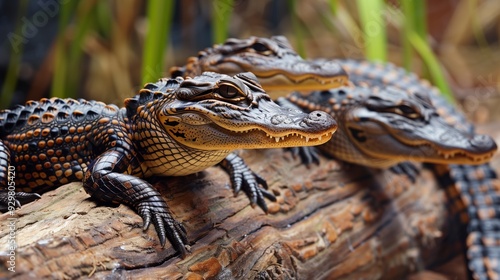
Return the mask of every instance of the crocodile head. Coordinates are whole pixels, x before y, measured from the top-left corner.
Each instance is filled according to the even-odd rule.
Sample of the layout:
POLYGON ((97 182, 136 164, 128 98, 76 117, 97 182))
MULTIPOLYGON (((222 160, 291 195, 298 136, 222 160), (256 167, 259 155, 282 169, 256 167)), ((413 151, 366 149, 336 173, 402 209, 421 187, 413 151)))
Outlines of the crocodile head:
POLYGON ((194 77, 205 71, 209 71, 231 75, 243 72, 251 72, 255 74, 265 91, 318 90, 324 90, 338 87, 347 83, 348 78, 346 73, 340 65, 333 61, 314 61, 302 59, 293 49, 285 37, 281 36, 276 36, 269 38, 251 37, 247 39, 229 39, 223 44, 214 46, 199 52, 198 57, 190 57, 185 67, 172 67, 170 71, 172 77, 194 77))
POLYGON ((339 130, 332 139, 331 144, 324 146, 324 150, 336 157, 350 162, 377 167, 388 167, 403 161, 410 160, 424 162, 450 164, 481 164, 489 161, 498 147, 490 136, 467 133, 448 124, 444 119, 440 117, 427 94, 404 91, 395 87, 375 88, 356 87, 352 88, 347 87, 328 91, 316 91, 306 100, 299 101, 301 95, 295 94, 290 97, 297 103, 310 108, 317 104, 325 104, 321 108, 336 116, 339 123, 339 130))
POLYGON ((330 115, 324 112, 316 111, 309 114, 281 107, 272 101, 259 84, 252 73, 241 73, 234 76, 206 72, 201 75, 183 80, 177 89, 173 90, 175 97, 170 103, 157 112, 157 116, 167 134, 178 143, 193 149, 202 150, 224 150, 270 148, 298 146, 308 146, 322 144, 329 140, 336 129, 336 123, 330 115))

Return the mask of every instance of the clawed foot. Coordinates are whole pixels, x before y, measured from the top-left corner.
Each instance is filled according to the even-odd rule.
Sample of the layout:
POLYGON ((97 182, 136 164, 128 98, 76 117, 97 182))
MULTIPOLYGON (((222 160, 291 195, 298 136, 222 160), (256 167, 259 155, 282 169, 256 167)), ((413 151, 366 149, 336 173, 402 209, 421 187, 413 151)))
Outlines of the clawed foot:
POLYGON ((9 207, 19 208, 23 204, 25 204, 33 201, 42 197, 39 194, 35 193, 17 192, 15 193, 14 198, 11 198, 8 191, 6 190, 0 190, 0 212, 3 212, 10 211, 9 207))
POLYGON ((418 176, 420 172, 416 165, 410 162, 402 162, 390 168, 391 171, 396 174, 408 176, 409 180, 413 183, 415 183, 418 176))
POLYGON ((313 162, 314 163, 319 166, 320 161, 318 152, 316 148, 314 147, 290 147, 292 148, 287 148, 287 150, 291 151, 292 154, 294 158, 300 157, 302 163, 306 165, 306 166, 310 166, 313 162))
POLYGON ((242 189, 250 200, 252 208, 257 205, 266 213, 268 213, 268 209, 264 197, 274 202, 278 199, 268 190, 268 186, 266 181, 261 177, 257 174, 252 171, 246 166, 236 169, 231 175, 231 180, 235 196, 239 193, 242 189))
POLYGON ((261 177, 250 169, 238 155, 233 153, 229 155, 221 165, 226 169, 230 176, 231 183, 235 194, 235 197, 242 189, 250 200, 252 207, 259 206, 265 213, 269 212, 264 197, 274 202, 278 199, 268 190, 267 182, 261 177))
POLYGON ((150 197, 141 202, 137 206, 137 211, 143 220, 143 230, 147 230, 152 220, 154 225, 162 247, 164 247, 167 239, 168 239, 176 251, 180 252, 182 259, 186 256, 189 251, 187 236, 186 230, 183 225, 173 218, 166 204, 161 197, 155 197, 150 197))

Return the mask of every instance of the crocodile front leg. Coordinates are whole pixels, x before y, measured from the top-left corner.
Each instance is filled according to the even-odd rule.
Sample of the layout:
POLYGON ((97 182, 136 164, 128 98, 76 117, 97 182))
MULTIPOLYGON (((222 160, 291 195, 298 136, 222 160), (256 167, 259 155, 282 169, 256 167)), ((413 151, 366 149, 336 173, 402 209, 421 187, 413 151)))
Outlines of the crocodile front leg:
POLYGON ((9 206, 16 208, 21 207, 21 204, 30 202, 40 197, 41 196, 35 193, 17 192, 13 195, 9 195, 10 188, 15 189, 15 185, 14 181, 9 181, 9 173, 15 177, 15 169, 9 171, 10 155, 10 151, 1 140, 0 142, 0 212, 5 212, 9 210, 9 206))
POLYGON ((158 191, 154 189, 152 185, 145 181, 136 177, 121 173, 126 171, 132 160, 130 152, 122 148, 115 148, 106 151, 94 160, 89 166, 84 179, 84 188, 92 197, 104 202, 111 203, 121 203, 131 207, 143 218, 143 229, 146 230, 152 221, 154 225, 162 246, 164 246, 167 238, 176 250, 180 252, 182 257, 186 256, 188 249, 186 246, 187 242, 187 237, 185 228, 173 218, 169 209, 166 203, 158 191))
POLYGON ((268 186, 266 181, 247 166, 241 157, 234 153, 230 153, 220 164, 223 169, 229 174, 231 182, 235 195, 237 195, 241 189, 243 190, 250 200, 252 207, 257 205, 266 213, 268 213, 268 209, 264 197, 265 197, 274 202, 276 201, 276 197, 272 193, 267 190, 268 186), (259 187, 263 185, 263 188, 259 187))
POLYGON ((389 170, 395 174, 402 175, 406 175, 411 182, 415 183, 420 172, 419 168, 413 163, 411 162, 402 162, 390 167, 390 169, 389 170))

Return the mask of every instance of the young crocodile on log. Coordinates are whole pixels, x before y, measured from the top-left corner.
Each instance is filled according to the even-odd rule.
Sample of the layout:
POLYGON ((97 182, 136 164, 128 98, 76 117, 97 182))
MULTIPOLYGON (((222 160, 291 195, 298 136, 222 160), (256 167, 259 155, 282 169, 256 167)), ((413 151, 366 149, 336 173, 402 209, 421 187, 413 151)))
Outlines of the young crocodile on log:
MULTIPOLYGON (((425 108, 426 112, 434 111, 431 118, 451 132, 440 139, 436 138, 425 140, 443 141, 458 129, 465 131, 452 134, 465 141, 461 143, 465 145, 468 157, 453 157, 459 150, 451 151, 444 146, 434 146, 442 149, 433 150, 427 149, 426 155, 420 154, 415 146, 405 149, 406 156, 399 154, 386 158, 394 152, 383 155, 385 165, 394 165, 392 170, 402 170, 408 172, 410 176, 416 176, 415 170, 407 168, 412 165, 398 163, 409 159, 408 152, 414 160, 430 162, 437 162, 449 165, 436 164, 432 166, 439 176, 439 180, 446 186, 448 195, 452 195, 450 205, 461 205, 457 211, 469 211, 460 213, 463 224, 469 224, 468 257, 471 261, 469 267, 477 278, 484 278, 486 273, 498 275, 492 263, 485 262, 483 256, 489 256, 492 261, 499 250, 490 245, 499 243, 496 232, 500 232, 500 221, 488 218, 484 213, 495 213, 488 217, 498 217, 498 211, 486 201, 497 201, 498 194, 495 190, 496 174, 488 164, 476 165, 488 161, 495 148, 495 143, 487 136, 474 136, 474 128, 459 112, 444 99, 439 91, 413 74, 408 74, 404 69, 388 64, 365 62, 351 60, 317 61, 309 61, 305 65, 284 36, 276 36, 271 38, 228 39, 224 44, 214 46, 199 52, 197 57, 190 57, 184 67, 171 67, 171 75, 176 76, 191 76, 209 70, 221 73, 233 73, 239 71, 253 71, 266 90, 297 90, 304 91, 329 89, 346 85, 348 78, 361 88, 349 90, 370 96, 371 90, 362 87, 372 86, 405 97, 408 93, 400 90, 422 93, 417 97, 409 94, 421 108, 423 102, 437 109, 425 108), (338 78, 329 81, 324 79, 326 74, 338 78), (297 68, 310 74, 296 74, 297 68), (388 89, 385 85, 391 85, 400 89, 388 89), (475 165, 464 165, 476 160, 475 165), (436 117, 436 111, 442 118, 436 117), (443 123, 443 118, 450 124, 443 123), (463 165, 454 165, 450 163, 458 163, 463 165), (466 139, 474 140, 468 143, 466 139), (284 78, 291 76, 295 78, 284 78)), ((344 158, 354 150, 354 146, 344 145, 348 152, 342 152, 342 146, 333 146, 334 140, 342 138, 338 133, 326 147, 332 148, 335 152, 344 153, 344 158)), ((300 153, 308 164, 318 159, 312 148, 305 153, 300 153)), ((349 160, 358 164, 364 163, 373 166, 374 162, 367 161, 365 157, 356 157, 349 160)), ((402 108, 390 108, 395 111, 409 109, 403 106, 402 108)), ((336 107, 332 104, 325 109, 330 111, 336 107)), ((318 104, 309 105, 315 109, 320 108, 318 104)), ((401 111, 399 116, 403 117, 405 112, 401 111)), ((391 132, 398 133, 393 128, 391 132)), ((305 150, 293 148, 297 151, 305 150)))
POLYGON ((222 44, 211 47, 199 52, 197 56, 188 58, 186 65, 181 67, 172 67, 170 71, 171 77, 192 77, 200 74, 205 71, 211 71, 231 75, 243 72, 252 72, 258 79, 262 86, 267 92, 274 91, 301 91, 324 90, 338 87, 347 84, 348 76, 340 64, 334 61, 326 61, 316 62, 312 60, 304 60, 297 54, 284 36, 274 36, 270 38, 252 37, 245 39, 228 39, 222 44))
MULTIPOLYGON (((191 79, 162 79, 158 82, 148 84, 133 98, 126 99, 124 108, 93 101, 54 98, 27 102, 25 106, 18 106, 13 109, 0 111, 0 186, 3 190, 0 194, 0 202, 5 210, 11 211, 23 201, 29 201, 39 197, 35 192, 43 192, 73 181, 83 181, 84 189, 96 200, 109 203, 129 205, 142 217, 144 230, 153 222, 162 247, 167 239, 183 257, 189 250, 185 228, 172 217, 166 203, 157 190, 143 179, 153 176, 180 176, 199 172, 224 160, 233 161, 230 152, 236 149, 274 148, 298 145, 317 145, 328 141, 337 127, 332 117, 323 112, 303 113, 280 107, 264 92, 253 74, 246 73, 230 76, 209 72, 191 79), (21 192, 11 193, 12 181, 21 192), (12 165, 15 169, 15 179, 8 175, 12 165)), ((274 196, 266 190, 258 188, 245 188, 249 200, 267 210, 263 196, 275 201, 274 196)), ((233 188, 241 184, 241 170, 229 170, 233 188)))
MULTIPOLYGON (((379 168, 393 166, 404 161, 409 160, 433 163, 432 168, 444 186, 454 211, 460 211, 460 220, 467 228, 466 237, 462 236, 463 243, 466 247, 469 273, 475 279, 497 279, 500 275, 500 198, 498 190, 499 183, 495 172, 488 162, 498 147, 490 136, 475 134, 473 125, 467 121, 463 115, 444 99, 441 93, 427 82, 419 79, 415 74, 408 74, 404 69, 388 64, 349 60, 335 60, 342 65, 349 75, 352 86, 326 91, 317 91, 305 96, 295 93, 291 94, 284 103, 291 102, 306 111, 315 110, 324 110, 334 115, 339 123, 339 131, 328 143, 319 147, 322 152, 349 162, 379 168)), ((299 148, 301 155, 307 159, 315 159, 314 150, 306 148, 299 148)))
MULTIPOLYGON (((472 163, 487 162, 495 149, 495 143, 487 136, 474 136, 473 126, 466 121, 465 117, 444 99, 439 91, 413 74, 409 74, 403 69, 387 64, 346 60, 320 60, 316 62, 308 60, 309 64, 305 65, 284 36, 276 36, 269 39, 256 37, 245 39, 228 39, 223 45, 217 45, 199 52, 197 57, 190 57, 185 66, 171 68, 171 76, 186 76, 195 75, 207 70, 223 73, 233 73, 239 71, 253 71, 266 90, 290 90, 303 91, 331 89, 347 84, 348 78, 361 88, 345 88, 342 92, 355 92, 359 95, 370 95, 372 90, 362 87, 375 86, 374 92, 378 90, 393 92, 393 97, 400 95, 402 101, 410 96, 416 104, 431 113, 432 119, 451 132, 441 138, 427 138, 424 142, 448 140, 451 133, 465 142, 451 144, 464 144, 465 150, 454 150, 452 154, 447 147, 436 145, 434 150, 424 146, 425 156, 420 155, 417 146, 409 146, 403 151, 389 150, 381 159, 375 160, 380 164, 382 160, 386 166, 397 164, 391 168, 397 172, 403 171, 411 177, 418 176, 411 165, 398 163, 412 158, 421 161, 430 161, 448 164, 453 163, 468 164, 475 159, 480 160, 472 163), (297 69, 317 74, 315 76, 296 74, 297 69), (326 73, 337 78, 329 81, 322 77, 321 73, 326 73), (299 84, 307 76, 311 82, 299 84), (385 85, 391 85, 400 89, 388 89, 385 85), (459 151, 472 157, 460 157, 459 151), (418 97, 408 92, 421 92, 418 97), (314 85, 313 81, 321 81, 314 85), (443 120, 450 123, 449 127, 443 120), (437 112, 441 117, 436 116, 437 112)), ((487 264, 482 257, 487 256, 492 260, 498 255, 498 246, 493 247, 500 234, 500 221, 488 217, 498 217, 498 212, 490 202, 499 200, 493 184, 496 180, 496 174, 488 164, 481 165, 448 165, 434 165, 433 169, 438 171, 439 179, 446 186, 448 195, 456 194, 462 198, 452 197, 450 203, 462 211, 469 210, 469 215, 462 213, 461 219, 464 224, 469 223, 469 268, 482 279, 486 272, 498 274, 491 262, 487 264)), ((342 155, 337 158, 348 158, 353 163, 375 165, 363 157, 353 157, 351 152, 362 152, 352 145, 356 140, 348 140, 346 134, 337 134, 324 148, 342 155), (345 145, 332 145, 336 139, 346 139, 345 145)), ((319 160, 313 149, 292 148, 308 163, 319 160)), ((407 121, 404 111, 412 108, 404 106, 400 108, 389 106, 394 100, 386 100, 388 111, 379 114, 389 115, 391 110, 407 121)), ((308 110, 321 108, 322 103, 313 104, 313 100, 304 100, 304 97, 295 94, 291 98, 308 105, 302 108, 308 110)), ((322 108, 330 112, 343 104, 338 101, 338 105, 332 104, 322 108)), ((335 102, 336 98, 329 100, 328 96, 323 96, 324 101, 335 102)), ((396 127, 392 127, 391 132, 398 134, 396 127)), ((335 115, 348 111, 339 110, 335 115)), ((333 97, 335 92, 325 94, 333 97)), ((337 96, 343 99, 350 101, 347 97, 337 96)), ((392 134, 386 134, 387 141, 392 134)), ((413 112, 405 112, 411 117, 413 112)))

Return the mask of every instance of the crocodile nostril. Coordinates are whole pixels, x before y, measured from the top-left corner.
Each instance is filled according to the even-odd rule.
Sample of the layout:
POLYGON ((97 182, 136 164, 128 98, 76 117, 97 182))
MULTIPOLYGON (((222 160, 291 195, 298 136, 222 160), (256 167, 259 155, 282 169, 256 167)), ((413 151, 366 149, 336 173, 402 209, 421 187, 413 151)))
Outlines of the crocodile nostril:
POLYGON ((333 118, 327 113, 322 111, 313 111, 306 117, 305 121, 310 124, 322 124, 322 125, 327 123, 334 122, 333 118))
POLYGON ((485 150, 496 149, 496 147, 497 147, 495 142, 490 136, 486 135, 477 135, 471 139, 470 140, 470 144, 476 148, 481 150, 485 150))
POLYGON ((322 128, 320 129, 336 127, 338 125, 337 124, 333 117, 329 114, 325 112, 321 111, 313 111, 303 118, 301 125, 302 127, 317 128, 322 128))
POLYGON ((308 116, 309 119, 315 121, 322 121, 326 120, 329 116, 327 113, 320 111, 312 111, 308 116))

